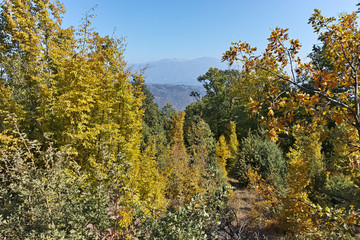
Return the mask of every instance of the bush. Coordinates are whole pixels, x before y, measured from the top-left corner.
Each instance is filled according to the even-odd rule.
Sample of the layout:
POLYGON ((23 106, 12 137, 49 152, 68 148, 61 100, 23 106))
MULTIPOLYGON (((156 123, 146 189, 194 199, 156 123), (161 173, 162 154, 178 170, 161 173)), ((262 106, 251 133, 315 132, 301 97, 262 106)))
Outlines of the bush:
MULTIPOLYGON (((85 171, 80 171, 79 167, 71 160, 71 156, 64 151, 59 151, 51 147, 42 152, 38 143, 27 141, 23 137, 23 141, 10 148, 0 149, 0 239, 95 239, 87 225, 92 224, 101 229, 107 229, 112 225, 112 221, 109 217, 106 209, 111 205, 111 193, 118 191, 119 182, 110 183, 106 181, 92 182, 88 181, 88 176, 85 171), (36 165, 35 162, 40 162, 44 165, 36 165)), ((109 176, 117 173, 109 167, 109 176)))
POLYGON ((358 208, 360 207, 359 201, 358 201, 360 197, 360 192, 358 188, 356 186, 351 180, 351 178, 345 175, 341 174, 336 174, 338 175, 329 176, 329 178, 326 184, 325 189, 325 193, 330 197, 331 201, 337 204, 342 204, 346 202, 347 204, 345 205, 349 205, 349 203, 354 206, 358 208))
POLYGON ((183 207, 177 209, 170 207, 163 217, 160 219, 149 219, 143 224, 152 231, 149 239, 178 240, 205 239, 216 239, 218 228, 225 219, 226 216, 230 211, 226 203, 227 195, 222 189, 213 194, 200 196, 198 195, 193 198, 190 203, 183 207))
POLYGON ((241 143, 241 148, 238 155, 234 168, 231 172, 232 176, 239 180, 240 184, 247 185, 248 181, 247 173, 249 169, 256 170, 263 178, 268 180, 272 184, 279 190, 285 189, 286 162, 282 152, 279 147, 276 143, 267 139, 263 136, 256 134, 249 133, 248 137, 244 138, 241 143))

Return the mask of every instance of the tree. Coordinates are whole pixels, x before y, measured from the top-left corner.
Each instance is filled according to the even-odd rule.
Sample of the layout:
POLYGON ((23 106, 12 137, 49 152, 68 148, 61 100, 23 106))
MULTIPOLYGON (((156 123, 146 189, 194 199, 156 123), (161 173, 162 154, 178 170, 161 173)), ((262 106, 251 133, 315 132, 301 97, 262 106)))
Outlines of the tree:
POLYGON ((320 136, 319 132, 313 131, 315 132, 301 131, 300 129, 296 129, 296 131, 300 130, 300 132, 295 145, 290 151, 288 155, 290 162, 288 173, 286 180, 288 187, 287 196, 281 199, 283 206, 280 215, 281 226, 287 230, 292 232, 295 234, 304 234, 308 232, 312 232, 316 230, 316 222, 313 222, 309 214, 313 208, 312 202, 309 200, 307 191, 305 189, 310 184, 311 178, 311 171, 317 171, 314 167, 321 158, 321 149, 320 136))
POLYGON ((216 68, 211 68, 203 75, 198 77, 198 81, 201 82, 206 90, 206 94, 202 100, 204 103, 202 111, 201 116, 209 125, 216 138, 218 138, 226 129, 226 124, 229 122, 232 105, 232 100, 227 92, 229 91, 228 87, 230 83, 230 79, 236 75, 236 71, 220 70, 216 68))
MULTIPOLYGON (((268 46, 263 55, 259 56, 255 55, 256 48, 252 48, 249 44, 241 42, 233 43, 231 49, 224 54, 223 59, 228 60, 232 63, 238 60, 244 61, 244 70, 251 72, 260 69, 272 74, 274 78, 274 82, 280 82, 294 86, 289 91, 291 98, 284 98, 280 92, 272 105, 269 109, 269 115, 274 115, 271 113, 279 108, 289 106, 289 102, 296 100, 298 104, 292 107, 297 107, 302 104, 308 107, 308 112, 313 115, 320 110, 321 115, 331 112, 332 118, 339 124, 344 123, 358 132, 360 136, 359 113, 358 73, 360 64, 359 55, 359 40, 360 34, 357 28, 356 16, 355 13, 349 14, 341 14, 336 23, 336 18, 327 18, 322 16, 320 10, 316 10, 309 21, 313 27, 315 32, 319 34, 319 40, 323 43, 326 48, 326 58, 330 61, 333 67, 332 69, 316 70, 312 63, 307 63, 303 64, 297 55, 301 46, 298 40, 290 40, 286 29, 275 28, 272 32, 270 37, 268 46), (309 89, 301 84, 303 78, 311 79, 314 87, 309 89), (277 71, 278 67, 284 68, 286 66, 290 66, 290 75, 277 71)), ((356 136, 349 136, 349 141, 353 144, 357 144, 356 136)), ((289 120, 292 116, 286 116, 289 120)))
POLYGON ((233 43, 229 50, 225 52, 223 59, 232 63, 240 60, 243 64, 243 72, 250 75, 256 75, 261 71, 269 74, 275 86, 282 86, 271 88, 263 94, 263 102, 253 100, 249 107, 254 112, 261 112, 263 121, 272 140, 278 140, 279 134, 293 135, 296 141, 288 156, 290 163, 287 180, 287 194, 279 197, 283 206, 279 208, 283 217, 285 227, 294 233, 301 235, 308 234, 312 237, 332 238, 336 235, 340 238, 352 236, 355 232, 354 227, 360 220, 348 204, 348 211, 338 207, 331 208, 331 203, 327 202, 323 195, 317 195, 314 190, 319 190, 318 183, 326 177, 324 170, 326 165, 321 152, 324 140, 331 141, 331 148, 337 163, 328 168, 328 175, 341 172, 352 178, 353 182, 359 185, 360 112, 359 97, 360 50, 360 36, 355 13, 347 14, 341 14, 337 19, 324 17, 319 10, 316 10, 309 20, 322 43, 321 48, 315 48, 312 58, 313 62, 303 63, 298 56, 301 45, 298 40, 289 40, 288 29, 275 28, 268 39, 269 43, 263 54, 257 55, 256 49, 244 42, 233 43), (336 226, 332 222, 334 218, 344 220, 345 224, 336 226))
POLYGON ((220 70, 216 68, 211 68, 203 75, 197 78, 199 82, 201 82, 206 90, 206 95, 202 97, 202 99, 188 106, 186 110, 188 120, 193 114, 200 116, 210 127, 217 140, 227 129, 229 121, 233 121, 238 124, 241 123, 241 127, 237 128, 240 137, 247 133, 249 128, 253 128, 257 121, 251 121, 244 106, 248 104, 248 99, 245 97, 238 97, 242 95, 242 88, 234 88, 238 79, 243 77, 239 71, 234 69, 230 70, 220 70), (239 92, 236 94, 232 93, 239 92))
POLYGON ((249 179, 247 175, 249 170, 253 171, 257 171, 262 177, 274 186, 279 192, 286 189, 285 178, 286 174, 287 164, 282 152, 279 147, 278 144, 268 139, 267 138, 264 133, 262 135, 255 133, 250 132, 248 137, 242 139, 241 143, 241 147, 232 171, 233 177, 239 180, 240 184, 247 185, 249 179))
POLYGON ((185 141, 190 159, 190 166, 196 177, 194 179, 198 180, 196 184, 200 186, 199 192, 209 191, 210 192, 221 186, 222 182, 219 176, 219 168, 215 154, 216 147, 216 143, 212 133, 208 124, 202 119, 198 118, 191 123, 192 124, 185 129, 185 141))
POLYGON ((228 175, 226 168, 227 162, 227 161, 231 156, 231 152, 224 136, 225 135, 221 135, 217 143, 216 148, 216 152, 215 152, 217 159, 221 176, 226 179, 228 175))
MULTIPOLYGON (((120 204, 129 210, 126 214, 132 217, 125 222, 130 222, 133 215, 132 204, 137 203, 151 210, 165 206, 161 188, 149 188, 146 184, 161 184, 162 180, 158 175, 157 165, 150 150, 141 157, 140 145, 142 137, 140 133, 143 123, 143 111, 142 104, 144 97, 142 90, 143 80, 141 74, 132 74, 126 67, 124 56, 124 41, 113 36, 101 36, 90 28, 90 20, 86 19, 77 32, 72 27, 65 29, 61 28, 61 17, 64 12, 63 6, 56 1, 42 0, 6 0, 1 3, 0 32, 1 36, 0 45, 1 70, 0 83, 0 128, 1 132, 0 139, 8 142, 0 146, 4 151, 11 148, 12 130, 9 120, 13 119, 16 124, 17 132, 26 135, 31 141, 36 140, 43 151, 51 145, 61 151, 66 151, 69 156, 68 168, 63 171, 72 171, 73 167, 79 168, 86 177, 86 184, 91 184, 95 189, 98 184, 105 184, 119 178, 124 185, 119 186, 118 192, 124 193, 120 204), (109 173, 112 169, 119 175, 110 177, 109 173)), ((40 168, 45 164, 39 152, 33 152, 35 164, 40 168)))
POLYGON ((137 183, 139 194, 138 201, 140 205, 145 213, 154 217, 158 217, 162 211, 166 210, 167 204, 165 197, 166 178, 159 172, 158 163, 156 159, 155 142, 148 145, 146 149, 142 153, 140 161, 140 167, 137 178, 138 183, 137 183))
POLYGON ((171 121, 164 111, 160 110, 158 106, 154 101, 154 97, 152 93, 143 84, 142 90, 145 96, 142 106, 144 110, 143 120, 142 135, 141 150, 143 151, 150 145, 154 144, 155 155, 161 169, 166 164, 164 161, 164 155, 168 154, 169 150, 168 148, 169 142, 169 122, 171 121))
MULTIPOLYGON (((49 1, 36 1, 27 0, 25 1, 3 1, 1 5, 1 17, 0 21, 1 43, 1 49, 0 53, 1 63, 1 84, 10 91, 11 98, 17 105, 21 106, 22 112, 12 112, 17 114, 20 120, 24 119, 24 122, 19 121, 31 139, 37 139, 42 141, 44 136, 44 118, 40 122, 40 117, 45 115, 46 107, 53 98, 49 87, 54 84, 54 77, 57 73, 56 66, 60 59, 65 59, 75 52, 71 51, 74 45, 73 29, 61 29, 61 15, 64 11, 63 7, 49 1)), ((1 100, 6 103, 6 98, 1 100)))
POLYGON ((130 83, 130 72, 125 70, 126 63, 123 58, 123 40, 110 37, 101 37, 95 32, 88 31, 85 38, 76 39, 74 29, 61 29, 61 15, 64 11, 63 7, 47 0, 39 1, 25 0, 27 1, 5 1, 2 5, 0 28, 3 36, 1 54, 3 75, 1 81, 8 90, 11 97, 21 108, 23 113, 20 117, 19 126, 32 140, 36 139, 45 146, 46 138, 54 139, 56 147, 61 148, 70 144, 81 166, 86 167, 101 161, 101 150, 106 149, 112 156, 110 161, 114 161, 119 153, 126 154, 129 161, 135 164, 139 156, 139 144, 140 138, 137 132, 141 129, 142 121, 137 117, 142 115, 141 105, 143 97, 140 87, 134 86, 130 83))
MULTIPOLYGON (((287 91, 283 92, 278 90, 275 98, 268 93, 263 94, 265 98, 271 105, 265 109, 260 102, 253 101, 251 107, 255 111, 264 110, 268 115, 263 117, 270 135, 275 141, 279 133, 289 133, 292 125, 299 124, 305 127, 309 121, 315 121, 320 126, 326 127, 330 122, 334 124, 333 130, 342 133, 337 135, 337 141, 348 145, 349 151, 358 153, 360 145, 359 141, 360 133, 360 112, 359 89, 360 57, 360 34, 357 23, 357 17, 355 13, 347 14, 341 14, 338 19, 333 17, 329 18, 322 16, 320 10, 316 10, 309 20, 323 45, 322 59, 325 64, 320 66, 319 61, 303 63, 297 55, 301 46, 298 40, 290 40, 286 29, 275 28, 270 35, 268 46, 263 54, 259 56, 255 54, 256 48, 252 48, 249 44, 241 42, 236 43, 224 54, 223 59, 232 62, 240 60, 244 63, 244 71, 248 73, 254 73, 260 69, 271 74, 274 82, 289 86, 287 91), (290 70, 290 75, 283 70, 287 65, 290 70), (304 81, 308 83, 303 85, 304 81)), ((344 167, 349 168, 354 179, 357 183, 360 170, 357 157, 350 154, 342 163, 344 167)), ((323 131, 322 139, 324 136, 328 131, 323 131)))
POLYGON ((235 122, 231 121, 230 120, 228 127, 227 133, 228 143, 229 149, 231 153, 231 157, 227 160, 227 166, 226 166, 229 173, 231 174, 231 173, 235 166, 235 160, 239 151, 238 152, 239 144, 236 132, 236 126, 235 122))
POLYGON ((191 178, 192 174, 189 164, 189 157, 187 153, 186 148, 184 144, 184 133, 183 129, 185 114, 185 112, 181 112, 173 117, 173 126, 171 134, 172 138, 172 142, 170 146, 170 153, 168 161, 168 168, 166 169, 167 179, 167 198, 173 201, 172 205, 179 206, 189 202, 196 191, 197 187, 195 180, 191 178))

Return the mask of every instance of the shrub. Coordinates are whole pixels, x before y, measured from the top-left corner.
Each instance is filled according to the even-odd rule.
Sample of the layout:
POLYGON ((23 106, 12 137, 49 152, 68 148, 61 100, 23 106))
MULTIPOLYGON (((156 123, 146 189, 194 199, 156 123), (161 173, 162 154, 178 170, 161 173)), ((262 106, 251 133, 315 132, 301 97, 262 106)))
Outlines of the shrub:
POLYGON ((271 184, 275 185, 278 190, 284 189, 285 185, 286 162, 282 152, 279 147, 276 143, 267 139, 263 136, 256 134, 249 133, 248 137, 244 138, 241 143, 241 148, 237 158, 234 169, 231 173, 234 177, 238 179, 241 184, 247 185, 249 180, 248 181, 247 173, 249 169, 256 170, 264 177, 262 178, 269 180, 271 184))
POLYGON ((226 203, 226 191, 220 190, 209 195, 202 195, 204 196, 197 195, 186 205, 177 209, 170 207, 163 217, 160 219, 148 219, 146 223, 144 223, 151 231, 150 239, 178 240, 205 239, 211 239, 214 237, 216 240, 216 235, 218 228, 224 220, 226 215, 230 211, 226 203))
POLYGON ((111 182, 106 179, 98 182, 88 181, 89 176, 76 165, 66 151, 59 151, 51 147, 44 151, 40 150, 40 145, 36 141, 31 142, 24 139, 10 148, 0 149, 0 178, 1 182, 0 189, 0 239, 91 239, 95 237, 86 226, 91 223, 102 229, 108 229, 112 223, 106 210, 111 204, 111 193, 118 192, 121 185, 114 176, 118 174, 115 167, 109 168, 108 177, 116 181, 111 182), (40 167, 34 163, 39 159, 44 164, 40 167))
POLYGON ((360 206, 358 199, 360 198, 360 192, 358 188, 356 186, 351 180, 351 178, 345 175, 341 174, 336 174, 338 175, 329 176, 328 180, 325 187, 325 193, 330 197, 332 202, 339 204, 342 204, 346 202, 351 204, 359 208, 360 206))

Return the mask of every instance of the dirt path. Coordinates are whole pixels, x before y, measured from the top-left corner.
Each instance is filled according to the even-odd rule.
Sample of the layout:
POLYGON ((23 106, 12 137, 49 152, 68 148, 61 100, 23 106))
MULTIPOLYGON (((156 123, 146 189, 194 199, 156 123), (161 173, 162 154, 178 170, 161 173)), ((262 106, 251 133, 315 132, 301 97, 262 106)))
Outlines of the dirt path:
POLYGON ((229 179, 229 183, 234 187, 234 191, 229 198, 229 206, 234 210, 235 220, 233 220, 232 224, 235 228, 240 229, 241 234, 241 238, 237 239, 262 239, 266 240, 279 239, 280 235, 279 236, 276 230, 277 229, 267 228, 262 224, 259 225, 257 221, 253 221, 259 216, 254 216, 254 211, 255 205, 257 201, 257 197, 255 193, 245 188, 240 188, 237 181, 233 179, 229 179))

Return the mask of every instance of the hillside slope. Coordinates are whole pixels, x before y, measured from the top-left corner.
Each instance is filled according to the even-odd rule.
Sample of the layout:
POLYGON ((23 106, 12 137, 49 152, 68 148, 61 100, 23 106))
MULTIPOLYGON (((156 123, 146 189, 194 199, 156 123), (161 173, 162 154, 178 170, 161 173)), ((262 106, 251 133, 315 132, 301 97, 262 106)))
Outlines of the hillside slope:
POLYGON ((182 85, 164 84, 145 84, 149 90, 155 97, 155 102, 159 105, 160 109, 168 103, 172 104, 176 110, 184 110, 187 105, 195 101, 195 98, 190 96, 192 91, 197 91, 201 95, 205 95, 205 89, 201 86, 182 85))

